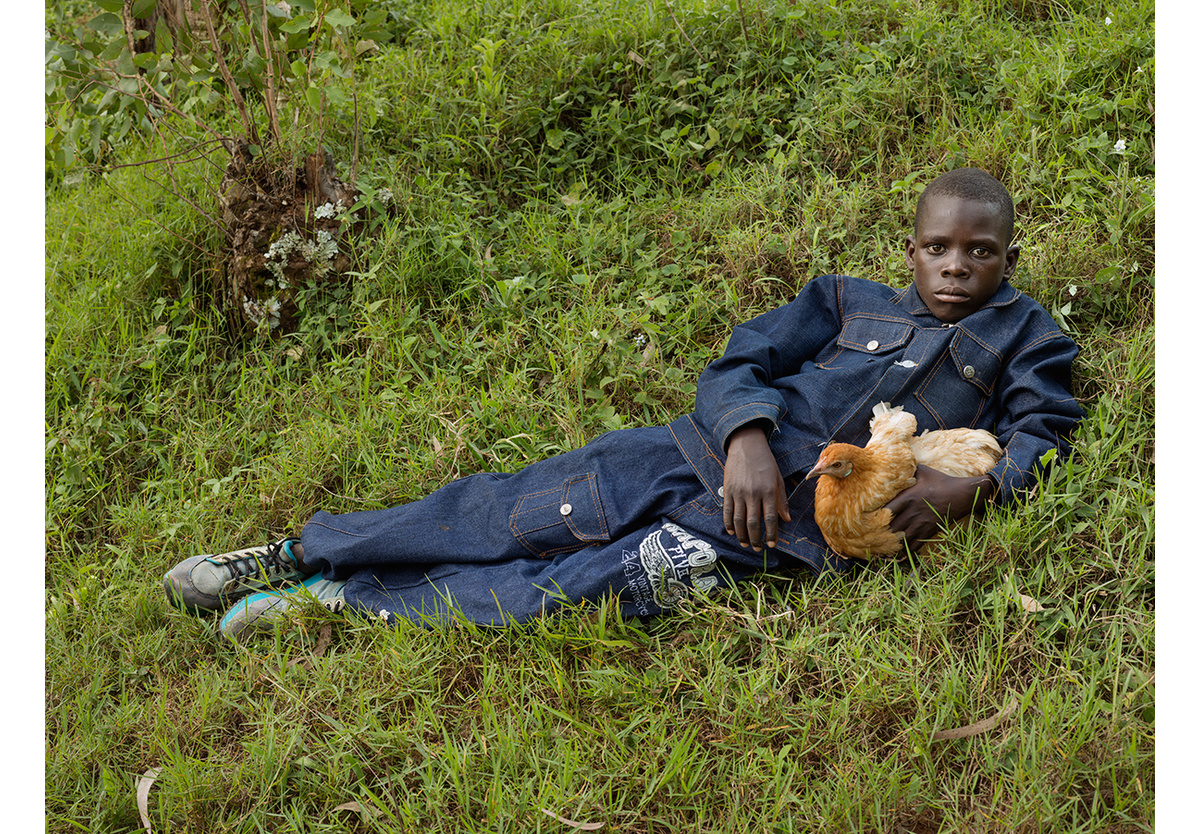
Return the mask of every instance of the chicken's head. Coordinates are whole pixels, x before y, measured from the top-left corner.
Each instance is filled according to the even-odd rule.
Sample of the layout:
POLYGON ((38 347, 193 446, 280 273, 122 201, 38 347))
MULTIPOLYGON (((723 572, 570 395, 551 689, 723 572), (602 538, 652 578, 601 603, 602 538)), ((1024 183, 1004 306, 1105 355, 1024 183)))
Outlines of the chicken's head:
POLYGON ((810 480, 824 474, 835 478, 846 478, 854 471, 854 461, 861 452, 861 448, 849 444, 839 443, 833 443, 826 447, 815 465, 806 476, 805 480, 810 480))

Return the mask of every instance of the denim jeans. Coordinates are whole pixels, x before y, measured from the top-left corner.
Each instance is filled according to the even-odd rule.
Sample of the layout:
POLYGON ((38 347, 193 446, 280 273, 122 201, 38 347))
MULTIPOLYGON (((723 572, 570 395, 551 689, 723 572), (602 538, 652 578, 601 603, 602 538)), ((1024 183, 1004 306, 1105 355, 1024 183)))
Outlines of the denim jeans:
POLYGON ((651 616, 675 607, 686 594, 722 587, 779 563, 776 553, 746 550, 724 531, 721 498, 696 475, 666 427, 612 431, 577 449, 533 464, 516 473, 478 473, 450 483, 418 501, 387 509, 335 515, 319 511, 301 531, 306 561, 329 579, 345 579, 347 604, 365 613, 432 623, 457 615, 479 624, 500 625, 524 622, 560 607, 615 595, 624 616, 651 616))

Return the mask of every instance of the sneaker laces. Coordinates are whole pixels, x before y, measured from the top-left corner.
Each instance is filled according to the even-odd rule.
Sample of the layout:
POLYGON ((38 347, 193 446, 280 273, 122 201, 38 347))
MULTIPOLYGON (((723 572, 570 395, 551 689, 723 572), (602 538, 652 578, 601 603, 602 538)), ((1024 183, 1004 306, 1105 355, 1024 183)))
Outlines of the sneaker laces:
POLYGON ((269 543, 265 547, 244 551, 225 554, 214 559, 215 563, 222 564, 229 570, 230 581, 247 578, 262 572, 266 577, 279 576, 296 572, 295 562, 284 550, 286 539, 269 543))

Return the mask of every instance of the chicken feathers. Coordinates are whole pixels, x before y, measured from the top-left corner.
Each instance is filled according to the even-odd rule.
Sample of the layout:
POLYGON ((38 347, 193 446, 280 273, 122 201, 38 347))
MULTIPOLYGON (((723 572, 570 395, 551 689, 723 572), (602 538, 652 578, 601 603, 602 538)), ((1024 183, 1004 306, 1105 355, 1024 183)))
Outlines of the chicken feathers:
POLYGON ((814 510, 816 520, 829 546, 841 556, 868 559, 899 553, 903 546, 902 538, 889 529, 893 514, 884 506, 903 490, 915 484, 916 466, 921 464, 957 477, 982 476, 995 465, 1002 453, 996 438, 987 431, 970 429, 928 430, 916 437, 916 417, 888 403, 880 403, 874 407, 870 423, 871 437, 865 448, 842 443, 829 444, 805 479, 818 478, 814 510))

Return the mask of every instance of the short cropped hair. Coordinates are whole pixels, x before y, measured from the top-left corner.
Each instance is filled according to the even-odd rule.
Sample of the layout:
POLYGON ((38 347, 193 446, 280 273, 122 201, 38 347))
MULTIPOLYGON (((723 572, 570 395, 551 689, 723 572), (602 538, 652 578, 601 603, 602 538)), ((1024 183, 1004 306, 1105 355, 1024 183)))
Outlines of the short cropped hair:
POLYGON ((986 171, 975 168, 958 168, 941 175, 928 184, 919 196, 914 221, 914 230, 920 224, 928 205, 929 200, 936 197, 948 196, 985 203, 998 208, 1010 244, 1013 237, 1015 221, 1015 212, 1012 197, 1002 183, 986 171))

